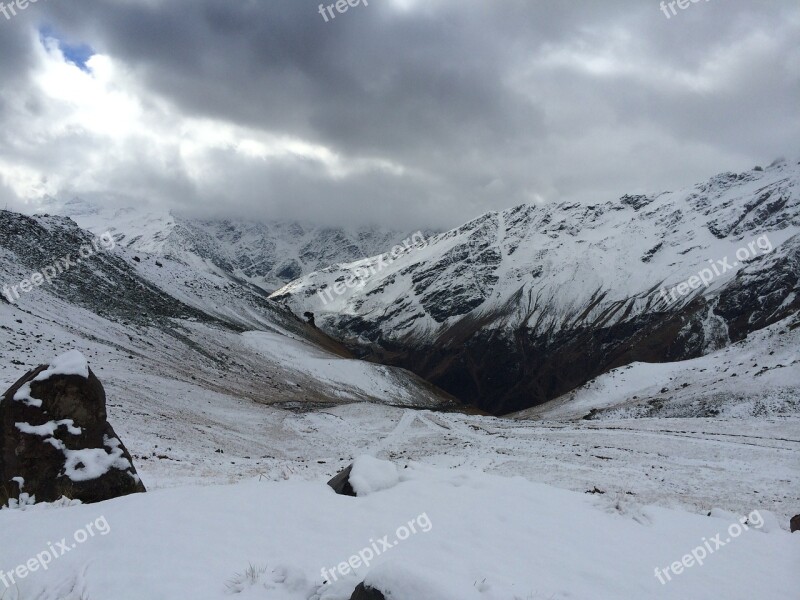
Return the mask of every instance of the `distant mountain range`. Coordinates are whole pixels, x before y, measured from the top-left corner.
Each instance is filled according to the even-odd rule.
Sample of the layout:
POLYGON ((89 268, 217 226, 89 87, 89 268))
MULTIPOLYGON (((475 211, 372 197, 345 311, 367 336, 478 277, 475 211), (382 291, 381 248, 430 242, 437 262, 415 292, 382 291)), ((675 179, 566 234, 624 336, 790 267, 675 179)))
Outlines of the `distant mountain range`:
MULTIPOLYGON (((72 218, 83 228, 98 234, 107 231, 112 232, 120 245, 134 251, 172 259, 197 269, 235 277, 271 292, 304 274, 338 263, 346 263, 378 254, 407 238, 413 232, 404 232, 377 227, 356 227, 350 228, 322 227, 289 221, 206 220, 182 218, 169 211, 155 211, 138 208, 101 208, 78 197, 65 202, 52 199, 45 211, 72 218)), ((426 235, 436 233, 431 230, 426 235)))

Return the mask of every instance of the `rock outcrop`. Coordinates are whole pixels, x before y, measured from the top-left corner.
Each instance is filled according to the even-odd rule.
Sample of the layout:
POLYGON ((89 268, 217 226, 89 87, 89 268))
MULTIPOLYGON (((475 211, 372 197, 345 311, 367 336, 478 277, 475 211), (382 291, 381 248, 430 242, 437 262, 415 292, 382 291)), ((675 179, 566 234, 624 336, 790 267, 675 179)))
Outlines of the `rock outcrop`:
POLYGON ((50 365, 43 365, 27 373, 6 392, 0 401, 0 506, 12 501, 52 502, 64 497, 88 503, 101 501, 133 493, 144 492, 145 488, 137 474, 130 455, 107 420, 105 391, 101 383, 89 368, 85 358, 76 350, 57 357, 50 365))
POLYGON ((351 464, 330 480, 328 484, 337 494, 342 495, 355 497, 357 495, 349 480, 353 467, 354 466, 351 464))
POLYGON ((386 598, 382 592, 374 588, 367 587, 363 582, 356 587, 350 599, 351 600, 386 600, 386 598))

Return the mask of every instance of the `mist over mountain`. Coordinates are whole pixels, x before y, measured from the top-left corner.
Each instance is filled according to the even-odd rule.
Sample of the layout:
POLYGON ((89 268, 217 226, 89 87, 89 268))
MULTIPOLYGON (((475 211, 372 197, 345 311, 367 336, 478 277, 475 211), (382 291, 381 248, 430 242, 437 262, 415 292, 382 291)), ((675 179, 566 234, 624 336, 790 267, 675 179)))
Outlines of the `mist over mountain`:
MULTIPOLYGON (((99 235, 107 231, 112 233, 120 244, 133 251, 173 259, 194 267, 249 282, 266 290, 273 291, 302 275, 333 264, 350 262, 377 254, 412 236, 415 232, 400 232, 381 227, 324 227, 296 222, 278 221, 200 220, 176 216, 170 211, 148 211, 137 208, 103 209, 89 202, 77 198, 63 203, 53 200, 41 210, 73 218, 79 225, 99 235)), ((434 233, 426 229, 427 236, 434 233)))

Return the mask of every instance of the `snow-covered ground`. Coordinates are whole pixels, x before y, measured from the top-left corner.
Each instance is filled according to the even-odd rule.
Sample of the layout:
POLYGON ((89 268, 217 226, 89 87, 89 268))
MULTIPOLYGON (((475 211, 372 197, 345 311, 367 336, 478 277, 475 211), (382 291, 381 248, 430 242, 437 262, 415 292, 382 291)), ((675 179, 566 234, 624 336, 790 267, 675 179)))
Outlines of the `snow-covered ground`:
POLYGON ((354 400, 358 398, 356 392, 377 397, 384 393, 388 394, 391 388, 398 397, 393 401, 409 406, 415 406, 415 395, 404 386, 408 378, 397 376, 398 369, 354 359, 345 359, 315 347, 306 341, 293 338, 288 334, 281 335, 269 332, 253 331, 242 334, 244 343, 269 360, 270 363, 283 367, 288 373, 295 372, 306 378, 310 376, 317 382, 333 389, 336 396, 345 399, 354 400), (345 390, 355 388, 356 393, 345 390))
MULTIPOLYGON (((90 506, 39 507, 0 511, 0 568, 8 573, 90 522, 110 532, 91 536, 43 570, 30 573, 2 599, 102 600, 242 597, 276 600, 346 599, 363 577, 385 584, 400 580, 392 600, 525 600, 541 598, 639 599, 644 598, 794 598, 800 582, 795 567, 800 556, 800 536, 787 533, 788 519, 799 511, 800 417, 666 419, 662 418, 566 422, 518 420, 404 409, 370 403, 346 404, 301 413, 211 388, 216 372, 202 382, 178 377, 177 366, 160 365, 159 354, 136 370, 123 351, 112 351, 96 341, 79 344, 107 388, 109 419, 132 454, 148 493, 90 506), (381 490, 357 499, 335 496, 324 482, 362 454, 393 461, 401 477, 398 485, 380 468, 381 481, 363 487, 381 490), (663 586, 655 575, 720 532, 725 539, 732 517, 707 518, 714 508, 744 516, 758 511, 766 525, 747 531, 663 586), (417 532, 353 575, 323 585, 322 568, 331 569, 424 513, 433 525, 428 533, 417 532)), ((240 335, 267 357, 274 340, 262 333, 240 335)), ((45 346, 61 335, 56 328, 38 333, 45 346)), ((9 385, 25 369, 2 371, 9 385)), ((28 333, 29 351, 36 358, 37 337, 28 333)))
MULTIPOLYGON (((400 462, 418 462, 441 468, 482 471, 508 477, 521 476, 529 480, 581 492, 599 488, 609 497, 621 496, 641 504, 654 504, 704 514, 716 506, 742 512, 759 508, 774 512, 785 529, 789 518, 798 512, 798 481, 800 477, 800 421, 797 417, 765 419, 631 419, 599 422, 545 423, 409 410, 373 405, 349 405, 301 414, 265 407, 254 407, 235 418, 236 407, 229 402, 214 410, 210 404, 200 408, 212 424, 203 435, 194 435, 178 420, 124 414, 118 406, 109 408, 111 421, 135 458, 149 456, 148 460, 137 460, 137 467, 148 489, 200 482, 218 483, 255 478, 273 481, 298 478, 309 481, 327 480, 357 456, 367 454, 400 462)), ((176 411, 184 421, 193 408, 187 403, 176 411)))
POLYGON ((639 504, 635 499, 576 493, 514 477, 498 477, 464 469, 445 469, 414 463, 402 470, 397 485, 357 498, 337 496, 321 481, 250 481, 239 484, 161 490, 94 505, 0 512, 0 528, 12 543, 0 548, 0 563, 7 572, 48 550, 55 539, 57 556, 44 570, 29 573, 8 597, 47 600, 141 600, 245 598, 271 600, 347 600, 357 584, 365 578, 389 591, 391 600, 472 600, 704 598, 794 600, 800 579, 795 568, 800 557, 799 538, 777 528, 770 513, 751 510, 747 529, 734 527, 738 518, 721 511, 710 517, 639 504), (669 579, 663 572, 692 552, 703 561, 669 571, 669 579), (56 545, 65 537, 67 553, 56 545))

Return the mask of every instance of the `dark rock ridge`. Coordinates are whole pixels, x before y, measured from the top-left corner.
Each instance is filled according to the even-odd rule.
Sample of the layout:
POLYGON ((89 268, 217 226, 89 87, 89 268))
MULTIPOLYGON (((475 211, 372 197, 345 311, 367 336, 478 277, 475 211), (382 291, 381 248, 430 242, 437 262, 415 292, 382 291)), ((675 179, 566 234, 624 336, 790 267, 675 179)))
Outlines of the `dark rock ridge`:
POLYGON ((12 500, 52 502, 64 497, 90 503, 146 491, 134 468, 131 456, 107 420, 105 390, 79 353, 73 351, 57 358, 51 366, 43 365, 27 373, 6 392, 0 402, 0 506, 12 500))
POLYGON ((46 284, 46 289, 62 299, 107 318, 145 326, 162 323, 169 327, 175 319, 193 319, 203 322, 220 322, 206 314, 173 298, 143 278, 124 260, 113 252, 101 250, 92 255, 90 260, 78 260, 81 246, 90 246, 94 238, 69 219, 44 215, 32 217, 0 209, 0 248, 11 253, 23 276, 40 271, 47 265, 60 264, 65 257, 73 264, 46 284))
MULTIPOLYGON (((586 320, 572 328, 540 332, 525 327, 514 330, 483 328, 484 323, 503 319, 503 313, 487 314, 481 319, 464 319, 428 344, 412 343, 411 347, 381 338, 371 348, 351 347, 358 355, 409 369, 465 402, 495 414, 502 415, 538 405, 567 393, 609 370, 635 362, 661 362, 687 360, 701 356, 718 342, 713 337, 714 331, 706 326, 710 316, 725 326, 728 344, 742 341, 749 334, 800 312, 800 236, 795 236, 778 251, 745 269, 713 299, 699 297, 674 311, 657 310, 629 317, 621 322, 605 325, 606 314, 595 320, 586 320)), ((368 324, 351 319, 347 327, 368 329, 368 324)), ((628 310, 627 303, 621 303, 613 310, 621 312, 628 310)))

